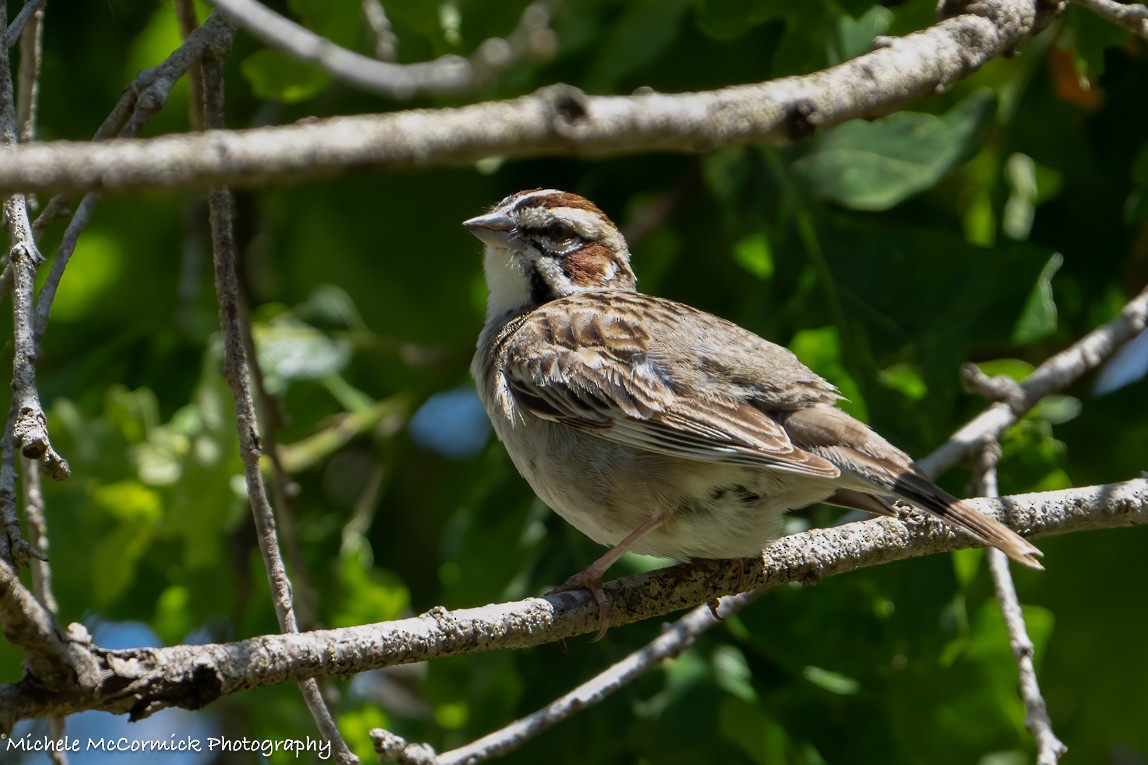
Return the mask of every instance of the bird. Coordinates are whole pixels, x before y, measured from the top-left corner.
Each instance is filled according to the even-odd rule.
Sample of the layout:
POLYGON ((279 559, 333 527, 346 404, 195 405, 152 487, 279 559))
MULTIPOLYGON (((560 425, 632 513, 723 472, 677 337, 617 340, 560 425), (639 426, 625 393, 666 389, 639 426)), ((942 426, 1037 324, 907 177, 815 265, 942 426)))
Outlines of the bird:
MULTIPOLYGON (((513 464, 543 502, 581 532, 610 550, 555 590, 589 589, 598 606, 602 636, 612 611, 602 583, 606 570, 627 551, 677 560, 748 558, 781 534, 784 512, 822 502, 879 514, 891 514, 898 498, 935 516, 1028 567, 1040 569, 1038 549, 1014 531, 936 486, 908 455, 836 405, 843 396, 789 350, 727 320, 679 302, 639 292, 627 242, 611 218, 585 197, 555 189, 533 189, 512 194, 462 225, 483 243, 483 269, 489 293, 485 319, 470 368, 480 399, 513 464)), ((708 252, 694 266, 706 268, 708 252)))

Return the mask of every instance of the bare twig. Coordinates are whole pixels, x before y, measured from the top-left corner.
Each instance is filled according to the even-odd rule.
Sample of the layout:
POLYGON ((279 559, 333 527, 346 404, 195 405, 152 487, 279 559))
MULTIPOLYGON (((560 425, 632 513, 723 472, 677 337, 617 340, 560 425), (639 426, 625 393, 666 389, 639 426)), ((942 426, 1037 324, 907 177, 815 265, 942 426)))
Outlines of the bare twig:
POLYGON ((1086 7, 1098 15, 1118 25, 1122 26, 1142 38, 1148 40, 1148 6, 1142 3, 1132 2, 1122 3, 1115 0, 1072 0, 1079 5, 1086 7))
POLYGON ((397 58, 398 39, 393 31, 382 4, 379 0, 362 0, 363 13, 374 40, 374 54, 376 59, 387 62, 394 62, 397 58))
MULTIPOLYGON (((4 216, 9 227, 12 246, 9 252, 9 264, 13 271, 13 315, 14 319, 13 406, 17 413, 10 436, 13 444, 25 457, 39 461, 42 469, 55 480, 64 480, 71 474, 68 464, 52 447, 47 430, 46 418, 41 405, 37 388, 35 365, 38 354, 34 330, 33 312, 36 269, 44 261, 33 240, 23 195, 12 195, 4 205, 4 216)), ((0 78, 4 74, 0 65, 0 78)))
MULTIPOLYGON (((24 500, 23 508, 31 546, 42 553, 44 558, 33 558, 30 563, 32 578, 32 592, 53 619, 54 625, 58 625, 58 606, 52 587, 52 571, 47 559, 50 551, 50 545, 44 508, 40 474, 30 460, 25 459, 22 464, 24 500)), ((49 720, 49 735, 54 740, 60 740, 66 732, 66 719, 58 715, 49 720)), ((65 765, 68 761, 66 748, 58 747, 48 753, 56 765, 65 765)))
MULTIPOLYGON (((37 356, 32 319, 35 271, 43 261, 33 237, 24 195, 14 194, 6 199, 3 206, 3 220, 9 231, 10 247, 8 261, 12 274, 14 351, 12 384, 14 420, 10 417, 10 428, 4 438, 4 445, 19 449, 25 457, 40 461, 42 468, 56 480, 62 480, 70 474, 67 463, 51 446, 36 383, 35 363, 37 356)), ((13 86, 8 55, 6 51, 0 57, 0 143, 9 150, 17 144, 19 132, 16 117, 13 86)), ((19 549, 22 545, 17 541, 17 547, 9 550, 18 562, 29 551, 19 549)), ((5 542, 19 538, 18 527, 8 527, 5 542)), ((0 490, 4 499, 15 496, 14 487, 5 485, 0 490)), ((6 4, 0 1, 0 15, 6 14, 6 4)), ((0 17, 0 32, 6 33, 4 19, 0 17)))
POLYGON ((1115 318, 1085 336, 1068 348, 1047 359, 1018 387, 1024 395, 1007 403, 997 403, 960 428, 952 437, 927 457, 919 461, 920 467, 931 475, 936 475, 951 467, 980 445, 986 437, 995 439, 1044 397, 1065 387, 1086 373, 1097 367, 1123 344, 1143 331, 1148 324, 1148 288, 1124 306, 1115 318))
MULTIPOLYGON (((1020 603, 1005 554, 993 547, 986 550, 989 569, 993 580, 996 596, 1001 608, 1020 680, 1020 691, 1026 712, 1025 726, 1037 743, 1037 765, 1055 765, 1068 749, 1055 735, 1038 682, 1033 658, 1034 646, 1028 635, 1020 603)), ((999 495, 996 470, 1000 455, 1000 447, 994 438, 985 442, 975 461, 973 477, 973 493, 986 497, 995 497, 999 495)))
POLYGON ((341 47, 271 10, 255 0, 209 0, 218 8, 236 20, 244 29, 267 45, 322 67, 338 79, 358 88, 396 99, 409 99, 422 94, 456 93, 474 89, 498 72, 527 56, 539 57, 552 55, 556 47, 555 37, 549 28, 551 10, 547 2, 535 2, 524 10, 518 26, 506 39, 485 41, 471 59, 451 55, 429 62, 402 64, 367 57, 341 47))
POLYGON ((6 49, 13 47, 19 39, 25 27, 32 19, 35 14, 40 11, 45 4, 45 0, 29 0, 8 26, 2 37, 6 49))
MULTIPOLYGON (((976 364, 968 363, 961 367, 960 378, 965 391, 979 395, 993 402, 1005 403, 1019 420, 1031 405, 1027 403, 1025 393, 1018 382, 1006 375, 988 376, 976 364)), ((989 495, 977 494, 977 496, 991 496, 989 495)))
POLYGON ((58 605, 53 594, 51 569, 47 562, 50 546, 44 509, 44 503, 39 472, 34 467, 30 460, 25 460, 23 470, 24 514, 29 531, 29 541, 33 548, 41 552, 45 558, 31 560, 32 591, 43 606, 54 617, 58 616, 58 605))
MULTIPOLYGON (((124 93, 92 140, 98 142, 116 135, 122 138, 135 136, 147 121, 162 108, 175 82, 187 72, 206 50, 223 44, 235 32, 231 22, 218 13, 213 13, 201 26, 188 35, 183 44, 158 66, 140 73, 124 93)), ((96 190, 85 194, 72 218, 58 247, 49 273, 39 295, 36 306, 36 337, 38 344, 46 328, 53 300, 71 256, 102 194, 96 190)), ((33 225, 34 234, 39 237, 49 222, 60 215, 60 211, 67 206, 67 195, 61 194, 51 199, 33 225)))
POLYGON ((258 401, 258 410, 261 414, 263 450, 270 464, 270 484, 281 535, 290 562, 295 584, 293 599, 300 629, 307 631, 319 626, 314 606, 315 594, 299 544, 290 503, 291 481, 284 468, 278 433, 281 424, 280 403, 268 390, 262 368, 259 361, 248 309, 240 293, 241 328, 252 381, 258 401))
MULTIPOLYGON (((15 720, 96 709, 142 717, 165 706, 200 707, 219 697, 252 688, 322 676, 345 676, 367 670, 449 656, 532 646, 599 631, 597 604, 589 593, 579 591, 455 611, 438 607, 419 617, 347 628, 260 636, 235 643, 110 650, 90 645, 83 655, 92 667, 67 694, 44 694, 25 684, 0 685, 0 731, 8 729, 15 720)), ((761 559, 746 560, 744 572, 710 563, 682 564, 607 582, 604 588, 613 605, 612 625, 616 627, 693 607, 742 590, 747 585, 757 589, 794 582, 801 583, 922 555, 968 547, 973 542, 942 522, 915 513, 898 519, 883 517, 837 527, 816 529, 776 540, 763 551, 761 559)), ((966 500, 976 509, 1035 536, 1148 524, 1148 479, 1137 479, 1118 484, 991 499, 966 500)))
MULTIPOLYGON (((437 765, 470 765, 509 753, 558 723, 599 702, 666 659, 675 657, 693 644, 699 635, 721 623, 709 604, 697 607, 670 626, 657 638, 585 683, 577 687, 543 708, 465 746, 438 755, 432 760, 437 765)), ((393 759, 405 765, 414 765, 425 761, 423 757, 431 750, 424 744, 410 744, 385 730, 371 730, 371 737, 382 760, 393 759)), ((762 597, 769 590, 761 589, 725 597, 721 601, 722 618, 728 617, 762 597)))
MULTIPOLYGON (((20 73, 17 85, 16 104, 16 118, 20 133, 19 140, 22 144, 34 139, 37 114, 42 54, 43 19, 44 13, 42 8, 33 12, 21 36, 20 51, 20 73)), ((27 11, 30 2, 22 12, 27 11)))
POLYGON ((569 86, 554 86, 521 98, 449 109, 418 110, 317 120, 298 125, 93 144, 46 142, 20 147, 0 167, 0 193, 15 191, 170 188, 198 188, 218 184, 254 186, 325 177, 341 170, 451 165, 492 156, 595 155, 658 151, 707 152, 723 146, 790 142, 848 120, 881 116, 908 102, 942 90, 979 69, 985 62, 1010 52, 1037 28, 1033 0, 984 0, 976 4, 994 12, 952 17, 845 63, 814 74, 697 93, 673 94, 647 93, 631 96, 588 96, 569 86))
MULTIPOLYGON (((224 375, 232 391, 235 403, 237 428, 248 493, 264 563, 280 628, 286 633, 297 633, 299 629, 292 603, 291 583, 283 561, 277 536, 275 515, 268 498, 260 466, 262 447, 250 383, 250 374, 244 340, 233 229, 235 213, 234 200, 229 190, 222 188, 209 192, 209 204, 215 262, 215 276, 225 357, 224 375)), ((303 696, 323 736, 332 743, 337 762, 357 764, 358 760, 342 739, 315 679, 311 677, 299 681, 303 696)), ((210 129, 223 129, 223 97, 224 89, 222 58, 226 51, 212 49, 203 56, 204 112, 206 126, 210 129)))
MULTIPOLYGON (((202 84, 201 69, 197 59, 193 59, 187 71, 189 91, 192 95, 188 100, 189 122, 191 131, 200 131, 204 130, 203 104, 201 99, 196 95, 202 93, 202 84)), ((193 0, 176 0, 175 6, 182 35, 185 41, 200 27, 193 0)))
POLYGON ((0 560, 0 626, 6 639, 24 649, 26 672, 36 678, 36 683, 55 691, 75 683, 76 668, 66 642, 52 614, 23 586, 15 569, 6 560, 0 560))

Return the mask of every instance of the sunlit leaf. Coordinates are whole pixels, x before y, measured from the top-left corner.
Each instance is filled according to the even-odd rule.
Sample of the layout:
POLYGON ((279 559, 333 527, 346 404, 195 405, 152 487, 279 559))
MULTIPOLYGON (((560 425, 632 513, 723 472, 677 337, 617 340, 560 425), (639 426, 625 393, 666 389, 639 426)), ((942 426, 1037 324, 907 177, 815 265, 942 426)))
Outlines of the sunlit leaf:
POLYGON ((1063 257, 1059 254, 1054 254, 1040 274, 1032 290, 1014 327, 1012 336, 1015 343, 1027 343, 1044 337, 1055 331, 1057 324, 1057 311, 1051 284, 1052 278, 1062 265, 1063 257))
POLYGON ((325 88, 332 78, 327 72, 315 65, 307 63, 281 52, 272 50, 259 50, 247 57, 241 64, 241 71, 251 86, 254 93, 259 97, 291 103, 302 101, 312 97, 325 88))
POLYGON ((834 201, 851 209, 874 211, 889 209, 910 196, 933 186, 952 169, 968 159, 978 146, 983 132, 995 112, 995 98, 987 91, 979 91, 943 116, 909 112, 900 112, 872 122, 853 121, 827 132, 809 154, 794 163, 793 169, 804 179, 813 194, 834 201))
POLYGON ((761 280, 768 280, 773 272, 773 257, 768 240, 764 234, 757 233, 743 239, 736 243, 734 249, 734 260, 750 274, 761 280))

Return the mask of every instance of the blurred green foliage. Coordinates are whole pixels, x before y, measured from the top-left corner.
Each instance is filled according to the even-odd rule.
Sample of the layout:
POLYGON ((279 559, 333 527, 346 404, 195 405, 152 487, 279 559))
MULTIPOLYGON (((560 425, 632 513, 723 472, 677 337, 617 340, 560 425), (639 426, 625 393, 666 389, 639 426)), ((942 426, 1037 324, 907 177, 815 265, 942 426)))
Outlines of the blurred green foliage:
MULTIPOLYGON (((601 553, 536 501, 495 442, 467 458, 447 459, 411 436, 410 418, 431 396, 463 387, 485 300, 477 244, 457 223, 525 187, 563 187, 593 199, 625 228, 666 193, 675 200, 657 226, 631 241, 643 289, 717 312, 793 349, 849 395, 846 406, 910 452, 921 456, 986 404, 960 391, 957 368, 967 360, 1018 377, 1113 314, 1148 279, 1148 50, 1116 27, 1075 6, 1047 32, 953 88, 880 120, 847 124, 796 146, 727 148, 708 156, 638 155, 593 161, 559 158, 354 176, 239 193, 243 280, 292 478, 294 534, 320 625, 339 626, 539 594, 601 553)), ((142 620, 170 644, 194 635, 224 641, 277 629, 243 496, 230 398, 221 369, 203 195, 141 194, 103 199, 60 287, 38 369, 53 436, 75 473, 68 483, 45 487, 56 589, 64 621, 142 620)), ((1031 761, 1015 670, 980 552, 965 551, 832 578, 814 588, 783 588, 702 638, 694 648, 506 758, 510 762, 950 763, 1031 761)), ((562 80, 596 93, 697 90, 815 71, 867 50, 876 34, 903 34, 931 24, 933 4, 816 0, 765 2, 571 0, 553 20, 560 44, 553 61, 523 61, 476 94, 399 105, 353 91, 240 35, 228 63, 228 123, 233 127, 514 96, 562 80)), ((1144 528, 1043 540, 1047 573, 1016 572, 1052 720, 1075 762, 1148 762, 1148 667, 1136 636, 1148 630, 1139 584, 1148 576, 1144 528)), ((342 683, 337 715, 350 742, 369 758, 365 731, 378 724, 441 749, 466 742, 546 703, 658 634, 658 623, 611 629, 605 640, 458 658, 342 683)), ((40 137, 85 140, 139 69, 156 65, 180 40, 171 2, 111 0, 47 14, 40 137)), ((1000 489, 1012 493, 1118 481, 1138 475, 1148 448, 1147 382, 1096 398, 1087 380, 1039 407, 1005 437, 1000 489)), ((525 2, 388 0, 402 62, 463 53, 512 28, 525 2)), ((282 737, 311 729, 294 687, 230 696, 205 709, 235 735, 282 737)), ((361 53, 371 48, 359 1, 292 0, 278 8, 361 53)), ((187 86, 181 82, 147 135, 186 130, 187 86)), ((476 438, 464 395, 457 415, 425 418, 436 438, 476 438)), ((3 680, 19 678, 19 653, 0 646, 3 680)), ((614 574, 651 565, 650 559, 626 558, 614 574)), ((64 227, 56 223, 43 243, 50 254, 64 227)), ((943 482, 960 493, 964 472, 956 469, 943 482)))

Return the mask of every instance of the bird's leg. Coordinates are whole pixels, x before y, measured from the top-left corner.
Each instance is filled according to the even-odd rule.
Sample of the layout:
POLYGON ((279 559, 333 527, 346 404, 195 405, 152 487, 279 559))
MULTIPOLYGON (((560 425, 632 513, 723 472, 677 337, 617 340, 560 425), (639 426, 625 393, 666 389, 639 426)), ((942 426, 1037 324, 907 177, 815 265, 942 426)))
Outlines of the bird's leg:
POLYGON ((603 589, 603 575, 617 560, 647 534, 660 526, 663 522, 663 518, 653 517, 642 524, 585 569, 568 578, 564 583, 549 592, 554 593, 582 589, 590 590, 599 608, 600 630, 594 641, 600 640, 605 634, 609 626, 612 612, 612 607, 603 589))

